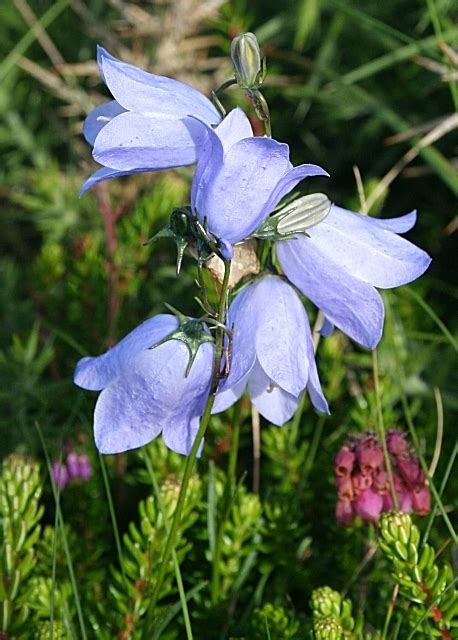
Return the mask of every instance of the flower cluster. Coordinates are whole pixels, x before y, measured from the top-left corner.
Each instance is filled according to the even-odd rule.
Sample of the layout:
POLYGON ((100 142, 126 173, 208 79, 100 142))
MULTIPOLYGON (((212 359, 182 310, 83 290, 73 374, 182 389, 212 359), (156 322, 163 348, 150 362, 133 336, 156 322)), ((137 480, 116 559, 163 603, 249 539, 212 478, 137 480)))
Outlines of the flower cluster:
POLYGON ((71 483, 79 480, 88 481, 92 475, 92 471, 89 459, 86 454, 79 454, 73 451, 68 454, 65 462, 55 460, 52 465, 52 473, 54 482, 58 488, 62 491, 68 483, 71 483))
MULTIPOLYGON (((335 460, 335 469, 337 493, 336 518, 338 523, 343 526, 350 526, 356 516, 366 521, 373 522, 378 521, 382 513, 394 509, 388 472, 385 465, 383 448, 379 441, 373 434, 369 433, 352 439, 340 448, 335 460)), ((430 510, 430 493, 420 462, 411 449, 403 432, 392 430, 386 436, 387 451, 390 457, 393 486, 400 510, 409 513, 413 511, 420 515, 427 515, 430 510)))
MULTIPOLYGON (((235 245, 254 238, 265 257, 262 244, 267 242, 268 261, 264 260, 264 270, 255 280, 246 278, 230 302, 227 319, 215 312, 208 325, 208 313, 203 320, 161 315, 150 318, 104 355, 82 359, 75 370, 75 383, 85 389, 101 391, 95 410, 95 441, 101 453, 116 453, 144 445, 160 433, 169 447, 182 454, 189 454, 211 394, 214 413, 226 409, 246 391, 262 416, 280 426, 292 417, 305 391, 318 411, 329 412, 319 381, 309 321, 298 291, 311 300, 325 315, 327 332, 336 327, 365 347, 374 348, 381 339, 384 314, 383 302, 376 289, 400 286, 420 276, 429 265, 430 256, 400 236, 415 224, 415 212, 394 219, 378 220, 334 206, 323 194, 308 195, 276 211, 283 198, 305 178, 328 175, 323 168, 310 163, 292 166, 287 145, 268 136, 254 136, 249 119, 239 107, 226 114, 195 89, 172 79, 158 76, 121 61, 99 47, 98 60, 101 76, 115 99, 96 108, 85 121, 84 135, 93 148, 93 158, 103 166, 84 183, 82 192, 100 181, 136 173, 196 164, 190 195, 190 205, 173 212, 169 226, 157 236, 174 238, 179 249, 179 261, 188 244, 197 254, 200 270, 214 254, 230 267, 235 245), (225 326, 226 334, 213 342, 211 332, 225 326), (221 362, 221 350, 214 345, 224 345, 223 369, 215 370, 221 362)), ((270 134, 269 110, 259 89, 266 73, 253 33, 235 39, 232 49, 235 79, 252 101, 255 110, 270 134)))

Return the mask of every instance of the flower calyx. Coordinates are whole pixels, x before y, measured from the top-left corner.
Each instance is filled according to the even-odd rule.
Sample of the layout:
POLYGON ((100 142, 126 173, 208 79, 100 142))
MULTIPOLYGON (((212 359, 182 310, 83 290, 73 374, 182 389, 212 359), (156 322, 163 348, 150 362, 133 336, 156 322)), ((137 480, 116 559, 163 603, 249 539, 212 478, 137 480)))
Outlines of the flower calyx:
POLYGON ((233 251, 232 246, 222 239, 220 240, 214 237, 208 230, 205 224, 202 225, 197 218, 192 212, 190 207, 186 206, 174 209, 170 217, 169 223, 149 240, 144 244, 149 244, 155 242, 161 238, 170 238, 174 240, 177 248, 176 274, 179 275, 184 254, 188 246, 193 249, 192 254, 196 255, 200 268, 211 255, 216 254, 224 260, 230 260, 233 255, 233 251))
POLYGON ((185 373, 185 377, 188 377, 200 347, 203 343, 208 342, 212 343, 215 341, 202 320, 188 317, 166 303, 167 308, 177 317, 179 323, 176 329, 161 340, 150 347, 151 350, 171 340, 179 340, 185 344, 189 353, 189 361, 185 373))
POLYGON ((307 230, 323 221, 329 213, 332 207, 332 203, 325 194, 319 193, 314 193, 294 200, 283 207, 264 221, 258 228, 252 236, 262 239, 275 241, 289 239, 293 236, 299 234, 308 236, 307 230))

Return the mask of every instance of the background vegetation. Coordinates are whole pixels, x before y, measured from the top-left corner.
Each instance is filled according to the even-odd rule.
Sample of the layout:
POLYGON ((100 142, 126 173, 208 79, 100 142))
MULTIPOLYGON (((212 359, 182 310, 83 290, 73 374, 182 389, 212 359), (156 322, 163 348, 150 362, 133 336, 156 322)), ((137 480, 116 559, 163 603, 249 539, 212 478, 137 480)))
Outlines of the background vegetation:
MULTIPOLYGON (((3 473, 0 487, 2 528, 3 626, 7 638, 59 637, 80 638, 309 638, 315 616, 315 637, 340 637, 329 621, 319 626, 321 596, 339 607, 337 594, 321 593, 310 603, 313 590, 326 585, 350 597, 359 626, 350 631, 346 606, 333 616, 351 637, 430 638, 434 624, 423 626, 436 600, 416 606, 413 592, 402 590, 391 610, 393 555, 378 548, 375 530, 361 523, 348 530, 335 526, 334 455, 349 434, 377 429, 377 386, 385 426, 407 430, 428 466, 436 459, 434 485, 441 497, 430 517, 414 521, 437 552, 439 564, 457 562, 452 543, 453 485, 449 480, 456 454, 456 307, 457 139, 458 12, 454 0, 350 0, 240 1, 7 0, 0 3, 0 247, 0 436, 3 473), (255 493, 250 404, 242 403, 236 492, 226 495, 228 455, 233 430, 232 413, 214 419, 192 489, 176 555, 184 584, 180 598, 172 564, 150 635, 146 611, 184 461, 156 442, 142 451, 100 459, 92 442, 93 395, 73 387, 71 376, 78 357, 103 351, 149 315, 164 311, 164 301, 195 315, 192 261, 176 280, 171 245, 144 246, 175 207, 186 203, 193 169, 139 176, 108 183, 80 199, 79 186, 95 167, 81 133, 83 117, 107 96, 94 62, 96 42, 118 56, 157 73, 182 79, 208 93, 231 75, 228 53, 233 35, 255 30, 269 63, 265 94, 271 108, 274 136, 291 144, 293 162, 314 162, 325 167, 333 177, 318 186, 340 205, 357 210, 365 197, 373 215, 392 216, 418 208, 418 223, 408 237, 433 255, 429 273, 414 285, 384 294, 387 312, 384 338, 378 351, 379 375, 374 374, 372 356, 337 332, 319 344, 318 364, 333 414, 324 420, 309 408, 282 429, 262 423, 260 488, 255 493), (49 482, 49 461, 64 459, 71 450, 90 456, 92 479, 73 483, 60 492, 49 482)), ((241 93, 230 89, 226 105, 245 104, 241 93)))

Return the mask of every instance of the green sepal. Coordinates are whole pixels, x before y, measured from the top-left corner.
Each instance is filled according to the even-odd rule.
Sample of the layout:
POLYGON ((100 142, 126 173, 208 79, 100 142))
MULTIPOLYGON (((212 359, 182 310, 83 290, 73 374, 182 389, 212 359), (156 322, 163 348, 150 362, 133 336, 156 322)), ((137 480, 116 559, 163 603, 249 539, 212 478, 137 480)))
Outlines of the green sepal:
POLYGON ((149 349, 153 349, 171 340, 179 340, 185 344, 189 352, 189 361, 185 373, 186 378, 189 374, 191 369, 197 355, 198 350, 203 343, 207 342, 214 343, 212 335, 208 333, 202 321, 197 319, 190 319, 170 305, 165 305, 172 311, 179 321, 179 325, 176 330, 169 334, 164 338, 153 345, 149 349))

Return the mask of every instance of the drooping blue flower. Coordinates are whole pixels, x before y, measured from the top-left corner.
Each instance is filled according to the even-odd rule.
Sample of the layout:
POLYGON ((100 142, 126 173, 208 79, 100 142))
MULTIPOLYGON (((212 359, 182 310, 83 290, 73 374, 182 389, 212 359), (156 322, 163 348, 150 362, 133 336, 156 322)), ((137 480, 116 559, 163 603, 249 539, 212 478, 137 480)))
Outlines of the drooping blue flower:
POLYGON ((98 357, 85 357, 78 362, 74 376, 74 383, 87 390, 101 391, 96 404, 94 418, 94 433, 96 445, 102 454, 117 453, 145 445, 161 433, 165 444, 171 449, 182 454, 189 454, 210 392, 214 348, 212 343, 203 342, 198 349, 191 367, 187 372, 190 355, 187 345, 181 340, 171 339, 151 348, 177 329, 179 323, 175 316, 163 314, 151 318, 132 331, 114 347, 98 357))
POLYGON ((310 176, 329 176, 321 167, 311 164, 305 164, 293 167, 289 159, 289 146, 267 137, 254 137, 249 120, 243 112, 237 108, 230 112, 216 130, 206 125, 207 135, 199 156, 191 193, 191 207, 202 224, 206 223, 211 233, 221 241, 231 244, 246 239, 272 211, 283 197, 288 193, 303 179, 310 176))
POLYGON ((93 146, 93 158, 104 167, 95 172, 83 185, 82 192, 103 180, 130 174, 182 166, 196 162, 198 152, 206 133, 199 119, 210 126, 219 124, 221 116, 209 99, 189 85, 166 77, 154 75, 114 57, 101 47, 98 47, 98 63, 101 77, 116 100, 97 106, 87 117, 83 131, 87 141, 93 146))
POLYGON ((371 349, 375 348, 381 338, 384 318, 384 307, 382 299, 375 287, 383 289, 396 287, 413 281, 425 272, 431 261, 428 254, 397 234, 406 232, 414 226, 416 219, 415 211, 400 217, 389 219, 378 219, 349 211, 334 205, 328 216, 318 224, 307 229, 308 236, 302 235, 276 243, 276 254, 285 274, 325 315, 327 320, 326 331, 329 332, 330 324, 335 325, 357 342, 371 349))
POLYGON ((306 312, 298 296, 292 287, 279 276, 268 275, 249 285, 238 294, 229 309, 227 325, 233 328, 233 335, 229 375, 221 384, 214 405, 213 413, 224 410, 238 400, 247 387, 251 400, 261 414, 272 423, 281 425, 290 419, 296 410, 303 392, 307 390, 313 404, 319 411, 329 413, 328 406, 320 385, 315 360, 311 333, 306 312))

